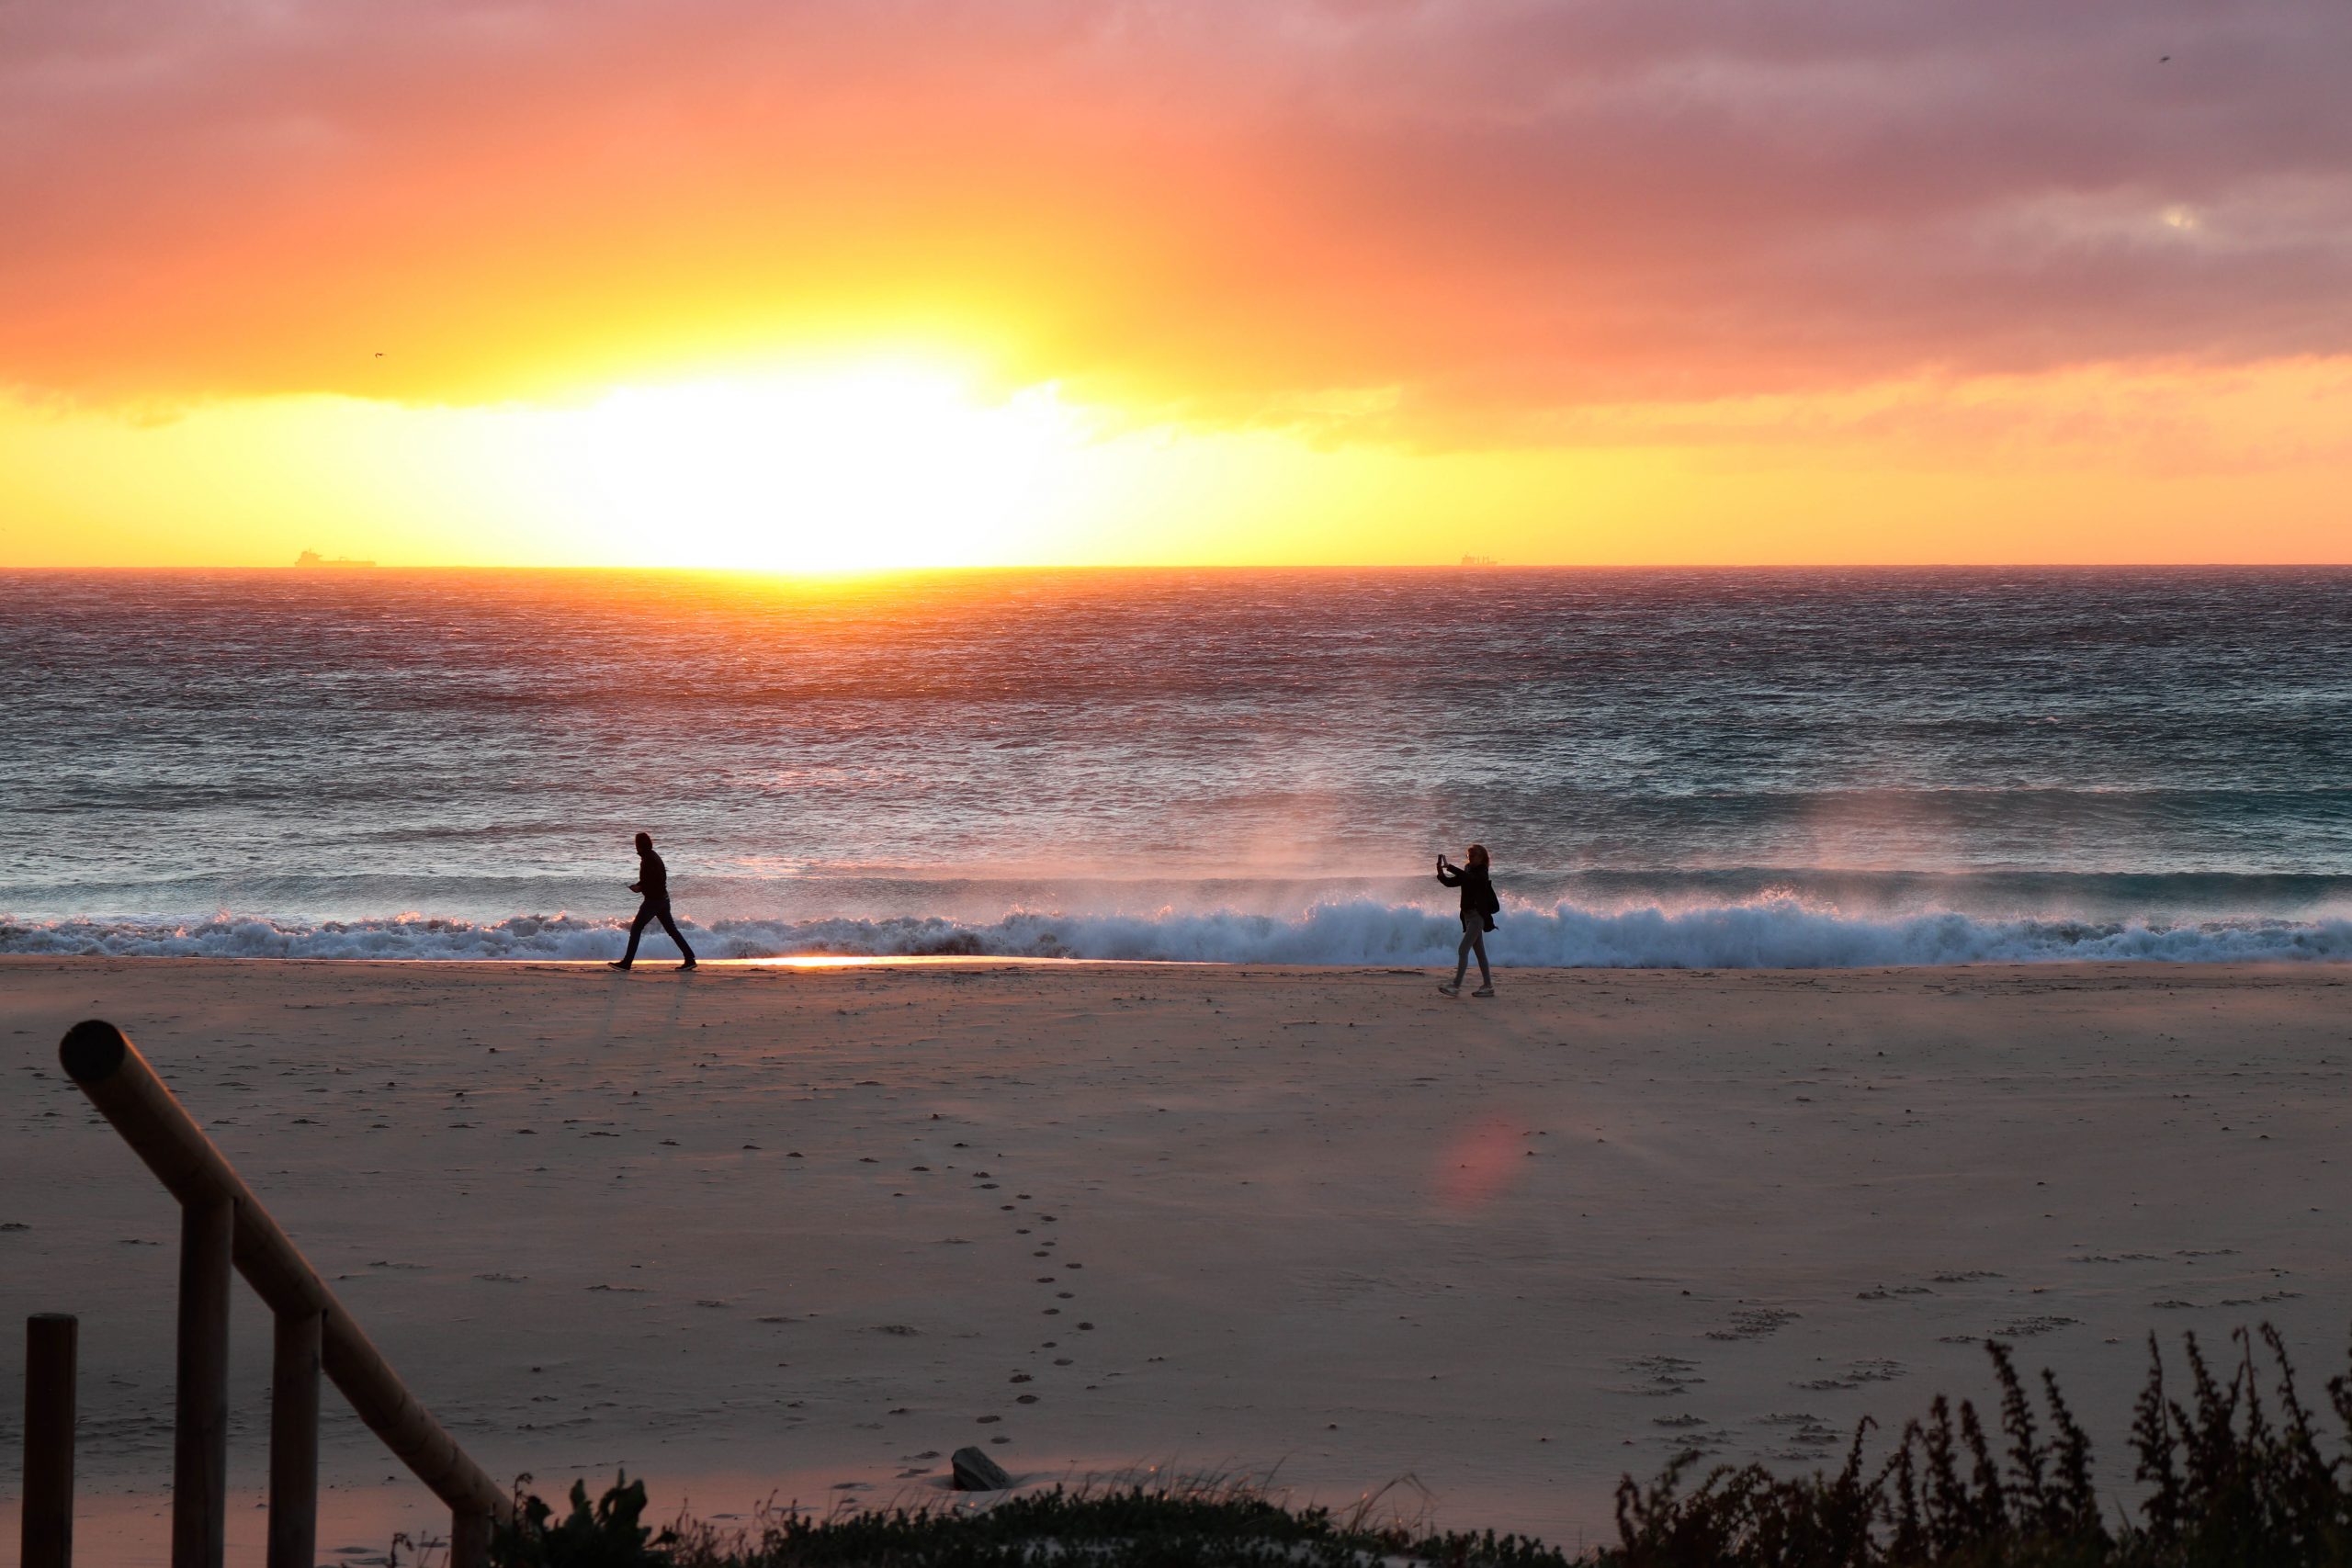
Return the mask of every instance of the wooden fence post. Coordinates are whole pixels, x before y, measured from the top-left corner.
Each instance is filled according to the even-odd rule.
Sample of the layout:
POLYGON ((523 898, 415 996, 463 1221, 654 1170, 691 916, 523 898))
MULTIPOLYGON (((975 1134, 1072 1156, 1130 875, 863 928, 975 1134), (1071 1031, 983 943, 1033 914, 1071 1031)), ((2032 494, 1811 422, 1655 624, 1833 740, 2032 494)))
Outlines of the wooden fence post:
POLYGON ((318 1311, 277 1312, 274 1320, 267 1548, 266 1568, 315 1568, 315 1556, 321 1366, 323 1318, 318 1311))
POLYGON ((222 1568, 224 1557, 229 1330, 235 1203, 231 1199, 184 1202, 179 1281, 172 1550, 172 1568, 222 1568))
POLYGON ((456 1568, 484 1568, 492 1521, 511 1517, 513 1503, 418 1401, 150 1065, 118 1028, 96 1019, 74 1025, 60 1043, 60 1060, 67 1074, 181 1205, 183 1218, 172 1563, 175 1568, 221 1568, 224 1537, 229 1277, 233 1263, 277 1317, 273 1366, 271 1563, 309 1567, 315 1540, 317 1379, 322 1371, 389 1450, 453 1510, 452 1551, 456 1568))
POLYGON ((20 1568, 71 1568, 78 1321, 71 1314, 45 1314, 33 1315, 27 1322, 23 1475, 20 1568))
POLYGON ((488 1513, 461 1506, 453 1512, 449 1555, 449 1568, 488 1568, 492 1519, 488 1513))

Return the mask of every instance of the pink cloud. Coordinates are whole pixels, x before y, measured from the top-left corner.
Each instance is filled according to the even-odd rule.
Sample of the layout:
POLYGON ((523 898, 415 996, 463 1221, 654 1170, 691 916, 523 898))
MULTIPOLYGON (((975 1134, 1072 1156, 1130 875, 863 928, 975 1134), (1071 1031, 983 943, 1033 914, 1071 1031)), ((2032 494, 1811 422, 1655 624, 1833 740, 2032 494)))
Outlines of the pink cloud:
POLYGON ((2352 9, 2245 6, 1681 0, 1095 5, 941 0, 349 6, 295 3, 197 7, 149 2, 0 10, 0 380, 98 396, 316 389, 459 400, 539 390, 547 366, 618 373, 660 352, 754 352, 949 321, 983 337, 1004 371, 1246 421, 1336 388, 1393 388, 1408 416, 1455 433, 1584 402, 1784 392, 1936 371, 2005 374, 2092 362, 2228 362, 2352 351, 2352 118, 2338 105, 2352 9))

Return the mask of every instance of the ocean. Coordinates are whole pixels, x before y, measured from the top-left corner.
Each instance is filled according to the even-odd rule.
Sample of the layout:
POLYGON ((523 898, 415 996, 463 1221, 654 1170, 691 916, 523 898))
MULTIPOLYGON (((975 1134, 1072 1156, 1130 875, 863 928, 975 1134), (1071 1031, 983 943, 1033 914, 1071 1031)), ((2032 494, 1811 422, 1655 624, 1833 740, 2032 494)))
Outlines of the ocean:
POLYGON ((1013 571, 828 581, 690 573, 332 570, 0 574, 0 953, 502 959, 613 957, 633 908, 631 833, 650 829, 671 865, 677 912, 706 956, 968 954, 1407 966, 1450 960, 1457 927, 1431 862, 1487 843, 1506 906, 1489 946, 1499 965, 1802 966, 2075 959, 2352 959, 2352 570, 1464 570, 1013 571))

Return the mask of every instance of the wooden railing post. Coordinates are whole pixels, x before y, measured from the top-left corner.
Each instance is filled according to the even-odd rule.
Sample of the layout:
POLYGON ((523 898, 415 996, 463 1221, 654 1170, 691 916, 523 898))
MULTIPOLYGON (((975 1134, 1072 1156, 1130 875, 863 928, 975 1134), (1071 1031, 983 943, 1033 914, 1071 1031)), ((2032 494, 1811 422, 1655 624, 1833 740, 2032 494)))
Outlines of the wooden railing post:
POLYGON ((315 1568, 315 1554, 321 1364, 323 1318, 320 1312, 307 1310, 277 1313, 274 1326, 266 1568, 315 1568))
POLYGON ((490 1543, 492 1521, 489 1514, 479 1510, 461 1507, 453 1512, 449 1555, 449 1568, 488 1568, 490 1543))
POLYGON ((20 1568, 71 1568, 74 1474, 78 1320, 68 1314, 44 1314, 29 1317, 27 1324, 22 1509, 20 1523, 20 1568))
POLYGON ((513 1503, 418 1401, 215 1146, 119 1028, 88 1020, 67 1031, 59 1057, 69 1077, 183 1207, 178 1404, 173 1568, 219 1568, 223 1556, 228 1273, 232 1261, 279 1321, 272 1383, 281 1397, 273 1416, 271 1562, 277 1562, 279 1524, 315 1532, 317 1378, 296 1370, 308 1363, 322 1371, 390 1451, 453 1510, 453 1552, 464 1546, 458 1568, 479 1568, 487 1552, 490 1521, 512 1517, 513 1503), (308 1396, 285 1397, 288 1379, 300 1385, 308 1375, 308 1396), (305 1430, 292 1434, 280 1421, 301 1421, 305 1430))
POLYGON ((172 1568, 220 1568, 224 1561, 230 1292, 232 1277, 232 1248, 235 1220, 235 1202, 225 1198, 183 1203, 177 1315, 176 1399, 172 1546, 172 1568))

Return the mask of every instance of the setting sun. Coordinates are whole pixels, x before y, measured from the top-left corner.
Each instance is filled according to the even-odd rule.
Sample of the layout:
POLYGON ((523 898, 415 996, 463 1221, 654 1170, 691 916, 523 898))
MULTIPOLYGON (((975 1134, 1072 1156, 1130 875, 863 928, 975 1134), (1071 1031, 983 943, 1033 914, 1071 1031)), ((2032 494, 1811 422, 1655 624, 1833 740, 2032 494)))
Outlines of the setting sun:
POLYGON ((0 166, 12 243, 0 250, 0 567, 283 567, 305 549, 398 566, 686 567, 827 573, 878 568, 1190 565, 2309 562, 2344 559, 2352 340, 2345 332, 2342 160, 2266 129, 2269 105, 2330 102, 2291 62, 2333 58, 2335 25, 2308 6, 2265 52, 2218 19, 2197 49, 2162 17, 2116 24, 2132 45, 2052 20, 1948 34, 1924 11, 1849 33, 1817 19, 1785 37, 1555 6, 944 8, 754 5, 481 10, 426 0, 394 26, 364 7, 134 8, 153 32, 72 6, 0 49, 0 94, 33 155, 0 166), (1984 127, 2029 125, 2030 145, 1982 145, 1984 127))
POLYGON ((613 535, 622 553, 670 565, 797 571, 860 570, 907 564, 960 565, 1001 559, 1008 533, 1033 509, 1082 435, 1050 388, 1032 389, 990 405, 975 399, 953 375, 922 367, 890 365, 617 389, 583 411, 552 416, 564 427, 584 515, 613 535))

